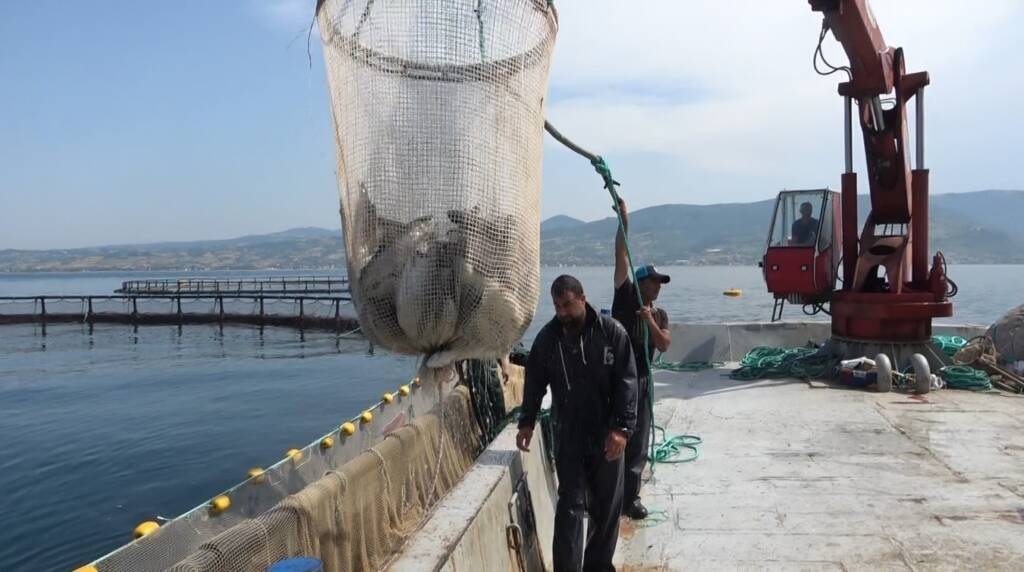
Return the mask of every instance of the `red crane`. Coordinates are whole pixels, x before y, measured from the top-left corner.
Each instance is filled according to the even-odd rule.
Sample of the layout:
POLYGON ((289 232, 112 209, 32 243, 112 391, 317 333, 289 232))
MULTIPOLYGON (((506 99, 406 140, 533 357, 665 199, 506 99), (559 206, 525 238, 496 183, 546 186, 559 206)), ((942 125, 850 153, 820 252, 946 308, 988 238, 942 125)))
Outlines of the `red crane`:
MULTIPOLYGON (((821 191, 819 229, 815 231, 816 249, 788 236, 787 215, 795 217, 793 191, 780 194, 768 249, 763 263, 768 289, 776 295, 777 314, 781 315, 780 300, 809 303, 819 308, 827 300, 830 304, 833 338, 843 342, 920 344, 930 340, 932 318, 952 316, 952 305, 948 300, 945 262, 940 252, 934 256, 929 269, 928 222, 928 172, 924 162, 924 89, 929 83, 928 72, 906 73, 903 50, 886 44, 866 0, 808 0, 812 10, 823 13, 824 19, 814 60, 816 71, 824 75, 842 71, 849 77, 837 87, 845 102, 845 169, 841 181, 841 209, 829 204, 836 193, 821 191), (870 205, 864 226, 858 235, 857 175, 853 169, 852 131, 855 108, 863 137, 870 205), (836 67, 828 63, 821 52, 821 42, 829 31, 843 45, 850 66, 836 67), (916 105, 915 161, 912 169, 907 121, 907 104, 913 99, 916 105), (835 271, 839 261, 831 242, 823 244, 829 237, 842 246, 843 285, 835 290, 835 271)), ((794 222, 793 233, 800 231, 799 223, 794 222)))

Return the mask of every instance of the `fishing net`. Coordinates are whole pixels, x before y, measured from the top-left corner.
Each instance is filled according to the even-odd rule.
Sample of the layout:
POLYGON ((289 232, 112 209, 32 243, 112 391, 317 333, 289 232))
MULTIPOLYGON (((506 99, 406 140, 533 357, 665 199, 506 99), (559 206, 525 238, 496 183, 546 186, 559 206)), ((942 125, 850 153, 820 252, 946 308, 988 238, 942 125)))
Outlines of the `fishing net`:
POLYGON ((987 329, 986 335, 991 338, 1001 361, 1005 363, 1013 363, 1024 360, 1024 305, 1013 308, 987 329))
POLYGON ((311 554, 324 560, 326 571, 379 569, 421 521, 422 515, 454 485, 473 462, 481 447, 481 434, 474 418, 470 393, 464 385, 449 389, 442 399, 440 387, 424 381, 424 387, 378 411, 373 421, 347 437, 337 430, 329 433, 333 445, 326 449, 319 440, 222 494, 231 500, 227 510, 215 513, 207 503, 161 526, 156 532, 121 548, 92 563, 99 572, 145 572, 161 570, 180 572, 261 572, 282 558, 311 554))
POLYGON ((325 572, 380 570, 416 527, 427 510, 456 483, 473 461, 479 444, 478 436, 465 430, 471 417, 467 392, 460 388, 457 402, 450 402, 446 417, 426 416, 395 432, 336 471, 331 471, 257 518, 242 521, 201 545, 197 551, 167 570, 171 572, 263 572, 273 563, 288 557, 313 555, 323 561, 325 572))
POLYGON ((545 97, 549 65, 557 27, 554 8, 545 0, 409 0, 398 3, 367 0, 320 0, 317 13, 325 59, 335 133, 341 210, 351 291, 363 331, 376 344, 396 352, 431 355, 427 365, 436 367, 469 357, 494 357, 508 351, 528 327, 539 292, 539 208, 545 97))

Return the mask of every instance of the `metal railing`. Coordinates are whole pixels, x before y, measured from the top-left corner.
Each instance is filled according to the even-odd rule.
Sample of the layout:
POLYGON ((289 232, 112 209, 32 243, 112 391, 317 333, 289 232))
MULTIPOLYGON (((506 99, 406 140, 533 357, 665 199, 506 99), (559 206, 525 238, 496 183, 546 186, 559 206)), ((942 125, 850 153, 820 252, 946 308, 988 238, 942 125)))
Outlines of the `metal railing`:
POLYGON ((122 282, 121 288, 114 291, 119 294, 150 295, 224 293, 241 294, 282 293, 297 294, 346 294, 349 290, 348 278, 344 277, 320 276, 289 276, 285 277, 253 278, 189 278, 133 280, 122 282))
POLYGON ((92 323, 99 322, 146 324, 232 323, 258 325, 275 325, 336 331, 350 331, 359 328, 349 296, 317 296, 282 294, 241 294, 230 292, 203 294, 187 293, 161 294, 6 296, 0 298, 0 324, 76 322, 92 323))

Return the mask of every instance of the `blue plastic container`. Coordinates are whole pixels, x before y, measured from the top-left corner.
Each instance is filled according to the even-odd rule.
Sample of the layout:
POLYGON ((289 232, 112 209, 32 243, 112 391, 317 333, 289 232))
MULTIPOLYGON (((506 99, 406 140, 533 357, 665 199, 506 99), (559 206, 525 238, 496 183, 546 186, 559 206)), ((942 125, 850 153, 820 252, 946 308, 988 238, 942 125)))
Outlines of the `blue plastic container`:
POLYGON ((320 559, 308 557, 296 557, 282 560, 270 566, 266 572, 323 572, 323 565, 320 559))

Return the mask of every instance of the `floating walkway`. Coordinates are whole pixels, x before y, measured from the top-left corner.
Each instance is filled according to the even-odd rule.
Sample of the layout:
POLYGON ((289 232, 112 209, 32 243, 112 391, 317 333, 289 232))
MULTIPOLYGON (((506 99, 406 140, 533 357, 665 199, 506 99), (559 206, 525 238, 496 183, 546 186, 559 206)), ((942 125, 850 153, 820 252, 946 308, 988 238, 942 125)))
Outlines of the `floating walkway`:
POLYGON ((247 295, 270 294, 313 295, 349 295, 349 283, 347 277, 329 276, 290 276, 283 277, 227 279, 223 278, 185 278, 134 280, 122 282, 121 288, 115 290, 115 294, 146 295, 191 294, 226 294, 247 295))
POLYGON ((0 297, 0 324, 51 323, 90 323, 161 324, 181 325, 188 324, 241 324, 263 326, 281 326, 332 331, 351 332, 359 327, 349 295, 343 295, 253 294, 232 292, 212 293, 183 293, 168 294, 62 295, 0 297))

